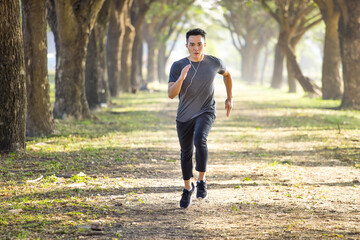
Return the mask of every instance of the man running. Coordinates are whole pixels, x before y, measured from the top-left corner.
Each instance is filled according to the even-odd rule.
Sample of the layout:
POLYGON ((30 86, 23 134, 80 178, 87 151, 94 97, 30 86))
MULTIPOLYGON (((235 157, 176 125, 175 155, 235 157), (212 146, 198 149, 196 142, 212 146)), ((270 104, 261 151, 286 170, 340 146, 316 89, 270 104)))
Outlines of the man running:
POLYGON ((226 116, 229 117, 233 105, 232 94, 232 79, 230 74, 221 60, 213 56, 204 54, 204 50, 206 46, 205 38, 206 32, 201 29, 197 28, 191 30, 186 33, 186 47, 190 55, 173 63, 170 72, 168 87, 168 96, 172 99, 179 95, 179 102, 176 120, 177 126, 177 131, 181 149, 181 166, 183 178, 185 186, 180 203, 180 208, 187 208, 191 202, 191 197, 195 188, 191 180, 193 176, 193 150, 195 145, 196 151, 196 165, 195 169, 199 172, 197 183, 197 192, 196 197, 202 199, 207 197, 207 186, 205 176, 207 166, 208 158, 207 137, 215 119, 216 115, 214 96, 214 80, 217 72, 222 75, 226 88, 227 98, 225 101, 226 116))

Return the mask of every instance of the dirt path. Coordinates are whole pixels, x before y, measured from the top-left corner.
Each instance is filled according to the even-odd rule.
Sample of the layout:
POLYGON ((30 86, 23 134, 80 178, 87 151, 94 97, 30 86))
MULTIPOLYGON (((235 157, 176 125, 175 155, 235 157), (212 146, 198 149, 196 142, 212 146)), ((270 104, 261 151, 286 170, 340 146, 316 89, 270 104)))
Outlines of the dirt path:
MULTIPOLYGON (((360 239, 359 168, 355 168, 352 163, 340 160, 336 150, 350 137, 345 134, 336 134, 336 129, 306 128, 306 122, 294 127, 280 123, 290 116, 313 115, 326 113, 325 109, 263 108, 260 101, 255 105, 257 91, 249 89, 244 90, 238 89, 235 101, 235 108, 230 119, 225 119, 222 104, 218 104, 218 116, 208 140, 210 155, 208 174, 209 198, 201 201, 194 198, 191 206, 185 210, 179 208, 182 185, 179 158, 179 149, 174 123, 176 103, 170 101, 160 105, 162 120, 160 131, 155 131, 148 135, 134 136, 128 140, 128 147, 146 150, 148 158, 141 163, 136 164, 136 170, 127 174, 120 185, 126 194, 105 196, 103 201, 111 203, 114 208, 121 208, 120 223, 110 228, 107 237, 115 235, 123 239, 328 239, 333 238, 360 239)), ((220 88, 217 92, 217 101, 222 103, 224 97, 220 88)), ((353 148, 358 148, 358 142, 353 142, 353 148)), ((267 102, 267 98, 263 96, 261 101, 267 102)))
POLYGON ((220 85, 216 87, 217 118, 208 139, 210 154, 207 178, 209 189, 209 197, 201 201, 195 198, 188 209, 179 209, 179 203, 183 186, 180 169, 179 150, 175 121, 177 102, 167 99, 165 93, 156 98, 146 95, 124 97, 111 113, 101 113, 101 121, 89 122, 62 122, 59 131, 69 131, 70 134, 29 143, 27 153, 17 159, 17 155, 2 156, 1 170, 4 179, 15 179, 19 172, 31 179, 41 174, 45 176, 42 180, 32 183, 15 180, 2 180, 0 188, 0 223, 5 225, 0 227, 0 238, 9 239, 240 239, 360 239, 360 156, 358 123, 360 119, 358 112, 344 112, 327 109, 315 101, 308 102, 297 95, 284 94, 275 91, 238 86, 234 89, 235 107, 230 118, 226 119, 223 105, 225 89, 220 85), (80 170, 93 177, 84 179, 76 175, 80 170), (71 178, 61 177, 58 173, 71 174, 71 178), (91 133, 84 131, 88 128, 95 129, 91 133))

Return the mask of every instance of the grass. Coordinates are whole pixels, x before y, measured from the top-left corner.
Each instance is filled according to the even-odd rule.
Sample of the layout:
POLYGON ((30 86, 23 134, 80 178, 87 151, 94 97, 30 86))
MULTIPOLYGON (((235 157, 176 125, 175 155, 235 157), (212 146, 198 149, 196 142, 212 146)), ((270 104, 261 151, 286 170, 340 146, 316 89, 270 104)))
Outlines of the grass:
MULTIPOLYGON (((147 200, 136 196, 135 192, 129 192, 126 186, 140 175, 144 175, 155 178, 161 169, 152 169, 149 164, 161 161, 165 169, 178 163, 177 146, 168 146, 169 141, 173 143, 175 125, 176 103, 167 99, 166 92, 162 90, 154 93, 142 92, 136 95, 124 94, 112 100, 114 105, 94 113, 97 118, 93 120, 77 121, 57 120, 57 133, 46 138, 28 138, 26 151, 0 155, 0 239, 23 239, 68 238, 81 235, 81 229, 75 227, 102 219, 107 228, 116 225, 124 211, 119 208, 111 208, 102 202, 102 197, 116 193, 129 200, 145 204, 147 200), (34 182, 28 182, 42 176, 41 180, 34 182)), ((214 126, 214 133, 215 139, 211 144, 219 144, 219 154, 227 148, 220 144, 234 144, 233 149, 226 154, 227 159, 246 159, 266 162, 268 168, 281 169, 300 164, 298 159, 303 153, 294 151, 292 160, 282 158, 288 150, 282 149, 282 143, 305 144, 315 155, 338 160, 359 170, 360 156, 358 144, 360 140, 360 113, 356 111, 334 110, 341 102, 306 98, 299 94, 291 94, 265 88, 241 86, 243 95, 238 98, 231 118, 225 121, 218 117, 220 124, 214 126), (274 136, 266 134, 271 130, 280 133, 274 136)), ((259 181, 253 177, 243 177, 242 181, 257 186, 259 181)), ((242 210, 233 204, 232 211, 238 212, 242 210)), ((50 98, 54 101, 53 84, 50 98)), ((140 187, 134 191, 144 192, 140 187)), ((288 192, 287 197, 293 196, 288 192)))

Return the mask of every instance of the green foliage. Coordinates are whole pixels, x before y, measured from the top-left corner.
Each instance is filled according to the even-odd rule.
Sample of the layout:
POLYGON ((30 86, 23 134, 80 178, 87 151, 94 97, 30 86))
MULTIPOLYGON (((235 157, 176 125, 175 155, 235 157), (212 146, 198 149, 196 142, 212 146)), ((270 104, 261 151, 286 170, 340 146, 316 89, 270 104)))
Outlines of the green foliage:
POLYGON ((192 0, 175 1, 165 0, 166 1, 155 2, 151 5, 150 9, 146 15, 146 24, 145 29, 149 30, 151 29, 153 30, 147 33, 151 36, 147 37, 153 37, 155 36, 158 41, 163 43, 167 41, 182 20, 182 18, 185 13, 194 1, 192 0))
POLYGON ((71 179, 71 180, 75 182, 79 182, 80 183, 85 181, 87 177, 86 174, 85 174, 81 172, 80 173, 72 176, 71 179))
POLYGON ((46 182, 51 183, 55 183, 59 180, 58 179, 55 175, 54 173, 53 175, 49 176, 48 175, 45 179, 46 182))
POLYGON ((234 205, 232 207, 232 211, 233 211, 237 212, 241 210, 241 209, 234 205))

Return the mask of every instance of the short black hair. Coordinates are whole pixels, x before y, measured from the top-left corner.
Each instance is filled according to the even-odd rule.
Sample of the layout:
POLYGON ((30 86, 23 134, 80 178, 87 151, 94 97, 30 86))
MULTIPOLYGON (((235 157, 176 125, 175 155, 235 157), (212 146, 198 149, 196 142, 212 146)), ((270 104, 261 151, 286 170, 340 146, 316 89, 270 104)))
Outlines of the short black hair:
POLYGON ((197 28, 189 30, 186 34, 186 42, 188 42, 189 37, 192 36, 201 35, 204 39, 205 41, 205 37, 206 33, 203 29, 197 28))

